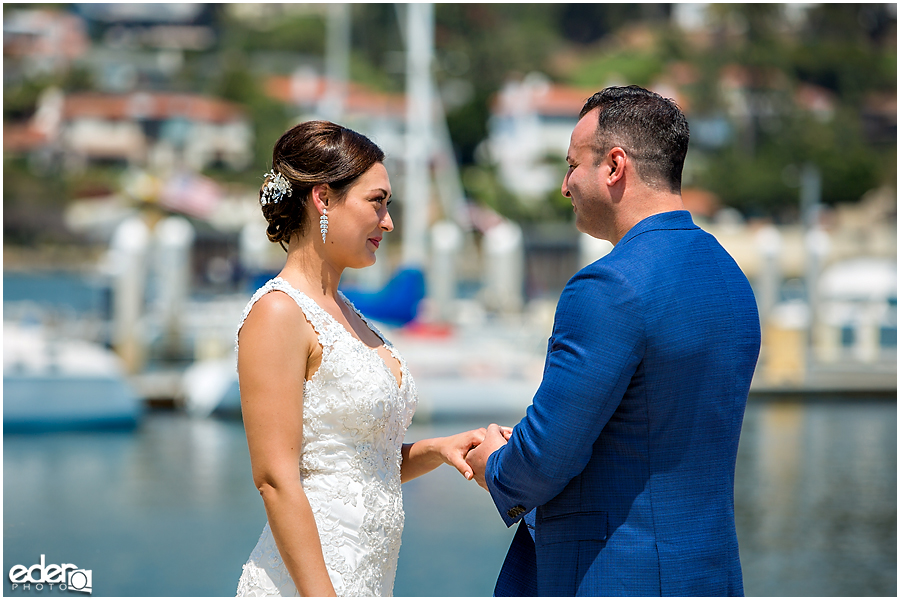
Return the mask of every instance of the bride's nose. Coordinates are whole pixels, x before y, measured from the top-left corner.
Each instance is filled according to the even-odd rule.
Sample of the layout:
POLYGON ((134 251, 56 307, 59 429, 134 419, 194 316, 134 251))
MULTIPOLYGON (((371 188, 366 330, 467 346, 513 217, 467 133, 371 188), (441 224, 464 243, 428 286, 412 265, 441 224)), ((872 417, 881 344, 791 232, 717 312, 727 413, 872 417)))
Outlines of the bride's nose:
POLYGON ((392 220, 389 213, 386 212, 380 223, 380 227, 387 232, 391 232, 394 228, 392 220))

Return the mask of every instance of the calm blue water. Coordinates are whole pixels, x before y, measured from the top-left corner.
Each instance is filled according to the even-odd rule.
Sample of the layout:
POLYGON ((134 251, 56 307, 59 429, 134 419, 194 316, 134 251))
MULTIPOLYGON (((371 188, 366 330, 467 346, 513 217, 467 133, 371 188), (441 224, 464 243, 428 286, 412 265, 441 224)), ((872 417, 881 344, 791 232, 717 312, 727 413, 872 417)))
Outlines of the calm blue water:
MULTIPOLYGON (((252 484, 247 449, 240 421, 192 420, 174 412, 151 412, 136 431, 125 433, 63 433, 4 437, 3 450, 3 567, 6 574, 14 564, 33 565, 45 553, 47 564, 67 562, 92 571, 94 596, 232 596, 242 567, 266 520, 260 498, 252 484)), ((752 402, 747 411, 737 467, 736 506, 746 591, 749 596, 896 596, 897 484, 896 402, 849 400, 837 402, 752 402)), ((503 525, 486 493, 446 466, 403 486, 407 518, 395 590, 398 596, 489 596, 512 534, 503 525)), ((413 424, 408 440, 451 433, 480 424, 449 423, 434 425, 413 424)), ((72 592, 11 590, 5 575, 5 595, 66 595, 72 592)))
MULTIPOLYGON (((3 577, 5 595, 69 595, 73 592, 11 590, 7 576, 12 565, 32 566, 45 554, 47 564, 71 563, 92 571, 94 596, 232 596, 242 567, 266 521, 262 503, 252 483, 246 443, 240 421, 190 419, 176 412, 148 412, 136 431, 3 436, 3 577)), ((813 399, 807 403, 750 401, 744 423, 736 474, 736 513, 746 591, 749 596, 897 596, 897 417, 895 400, 813 399)), ((489 596, 513 532, 505 528, 487 494, 447 466, 403 486, 407 519, 394 593, 399 596, 489 596)), ((105 314, 109 305, 102 283, 66 273, 5 273, 3 302, 30 300, 61 314, 105 314)), ((481 422, 426 424, 414 422, 408 440, 444 435, 486 424, 481 422)))

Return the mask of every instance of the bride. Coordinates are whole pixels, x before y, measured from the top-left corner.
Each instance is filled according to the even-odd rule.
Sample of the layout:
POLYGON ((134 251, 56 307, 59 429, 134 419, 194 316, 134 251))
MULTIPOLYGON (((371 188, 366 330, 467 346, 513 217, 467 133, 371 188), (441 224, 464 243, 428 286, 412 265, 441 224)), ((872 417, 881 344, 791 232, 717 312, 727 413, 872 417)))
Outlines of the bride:
POLYGON ((273 166, 260 190, 260 205, 268 222, 267 237, 287 248, 284 269, 254 294, 243 313, 238 332, 238 369, 242 409, 254 481, 262 496, 268 521, 240 576, 236 595, 391 596, 404 518, 400 485, 447 462, 471 480, 465 454, 484 439, 484 428, 447 437, 402 443, 417 403, 415 384, 400 353, 337 289, 343 269, 371 266, 383 235, 394 228, 388 210, 391 188, 381 149, 361 134, 327 121, 301 122, 281 136, 273 150, 273 166))

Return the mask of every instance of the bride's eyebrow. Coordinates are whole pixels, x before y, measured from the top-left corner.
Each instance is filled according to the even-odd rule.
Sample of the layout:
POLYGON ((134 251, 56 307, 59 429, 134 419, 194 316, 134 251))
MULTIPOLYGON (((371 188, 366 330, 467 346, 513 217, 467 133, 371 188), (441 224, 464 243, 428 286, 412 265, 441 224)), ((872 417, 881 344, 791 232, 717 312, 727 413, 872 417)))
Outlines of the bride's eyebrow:
POLYGON ((380 188, 375 188, 370 191, 375 192, 379 192, 386 198, 390 198, 391 196, 391 192, 390 194, 387 190, 380 188))

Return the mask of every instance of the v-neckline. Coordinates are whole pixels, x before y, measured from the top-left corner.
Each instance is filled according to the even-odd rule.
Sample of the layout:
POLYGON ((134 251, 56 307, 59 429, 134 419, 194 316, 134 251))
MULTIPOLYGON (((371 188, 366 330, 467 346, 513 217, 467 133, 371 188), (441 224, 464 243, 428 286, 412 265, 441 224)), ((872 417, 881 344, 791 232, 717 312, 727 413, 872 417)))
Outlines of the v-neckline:
POLYGON ((367 319, 360 311, 353 306, 340 290, 338 300, 359 317, 365 327, 380 339, 382 344, 376 347, 371 347, 354 334, 342 323, 311 297, 293 286, 290 282, 279 276, 274 278, 284 283, 297 293, 303 296, 314 304, 351 338, 357 342, 366 350, 372 352, 385 369, 390 378, 396 383, 398 391, 402 389, 407 379, 403 360, 398 356, 380 333, 372 328, 367 319), (400 377, 399 382, 390 366, 377 350, 383 346, 397 362, 400 368, 400 377))
POLYGON ((358 337, 326 310, 326 314, 352 338, 358 342, 365 349, 375 354, 375 356, 382 364, 391 378, 396 384, 398 390, 401 390, 406 379, 404 372, 404 366, 403 362, 394 352, 380 332, 374 330, 369 323, 367 318, 351 304, 348 304, 349 300, 339 291, 339 299, 346 307, 360 318, 366 328, 378 337, 382 342, 380 346, 372 347, 367 344, 358 337), (384 358, 377 350, 382 347, 385 348, 393 359, 396 360, 400 369, 400 381, 395 376, 393 371, 384 358))

